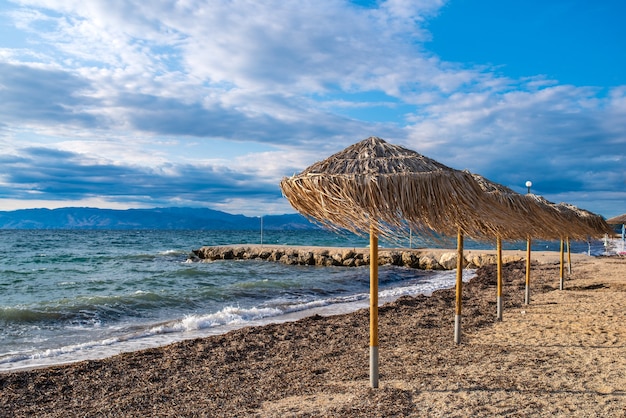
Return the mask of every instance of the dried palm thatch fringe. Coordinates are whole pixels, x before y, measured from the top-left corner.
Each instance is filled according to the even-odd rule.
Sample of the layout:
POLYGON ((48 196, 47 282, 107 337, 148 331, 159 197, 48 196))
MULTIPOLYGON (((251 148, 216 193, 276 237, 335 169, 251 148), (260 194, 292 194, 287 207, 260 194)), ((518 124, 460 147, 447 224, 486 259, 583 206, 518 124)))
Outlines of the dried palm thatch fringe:
POLYGON ((470 173, 453 169, 413 151, 400 146, 392 145, 377 137, 370 137, 343 150, 291 177, 281 179, 282 192, 294 208, 304 215, 330 229, 347 230, 359 234, 367 234, 372 223, 382 236, 393 239, 410 228, 417 233, 455 235, 459 229, 467 236, 477 239, 488 239, 509 222, 515 222, 515 218, 492 201, 482 190, 470 173))
POLYGON ((626 214, 622 214, 606 220, 606 223, 610 225, 615 225, 626 224, 626 214))
POLYGON ((439 234, 454 236, 459 230, 466 236, 480 240, 491 239, 494 235, 507 239, 525 239, 530 236, 546 239, 564 238, 585 239, 589 236, 601 236, 611 229, 601 217, 570 205, 556 205, 537 195, 521 195, 506 187, 475 174, 454 169, 406 148, 388 143, 378 137, 370 137, 310 166, 301 173, 282 180, 280 185, 283 193, 294 208, 311 220, 331 230, 347 230, 360 235, 368 234, 372 224, 387 239, 396 240, 407 235, 409 229, 419 234, 433 236, 439 234))
POLYGON ((570 221, 553 208, 545 199, 530 195, 522 195, 502 185, 477 174, 472 174, 485 193, 499 205, 510 213, 515 222, 511 222, 510 217, 507 224, 498 226, 498 235, 505 239, 526 239, 530 237, 549 239, 558 238, 571 227, 570 221))
POLYGON ((538 238, 551 239, 563 239, 567 237, 577 240, 585 240, 591 237, 602 237, 610 228, 603 218, 597 215, 569 204, 556 204, 547 200, 540 196, 529 194, 527 197, 532 200, 544 210, 549 219, 553 219, 553 222, 545 222, 546 228, 541 234, 537 235, 538 238), (559 225, 555 228, 551 226, 559 225))
MULTIPOLYGON (((601 216, 567 203, 554 204, 541 197, 533 195, 521 195, 502 185, 493 182, 477 174, 472 175, 486 193, 500 204, 516 215, 527 230, 529 236, 546 239, 553 239, 566 237, 584 239, 588 237, 598 237, 611 232, 610 227, 601 216)), ((508 235, 504 232, 501 237, 510 239, 525 238, 525 235, 508 235)), ((505 231, 511 231, 512 225, 507 225, 505 231)))
POLYGON ((547 228, 534 237, 546 239, 558 239, 567 237, 574 238, 585 238, 578 231, 578 225, 571 222, 571 218, 565 216, 563 212, 557 210, 555 203, 549 201, 541 196, 533 194, 527 194, 526 197, 532 201, 544 211, 547 221, 544 220, 546 227, 547 228))
POLYGON ((577 223, 578 231, 582 234, 595 237, 602 236, 605 234, 612 234, 613 231, 606 221, 600 216, 584 209, 579 208, 574 205, 562 202, 556 205, 557 210, 566 213, 566 217, 573 219, 577 223))

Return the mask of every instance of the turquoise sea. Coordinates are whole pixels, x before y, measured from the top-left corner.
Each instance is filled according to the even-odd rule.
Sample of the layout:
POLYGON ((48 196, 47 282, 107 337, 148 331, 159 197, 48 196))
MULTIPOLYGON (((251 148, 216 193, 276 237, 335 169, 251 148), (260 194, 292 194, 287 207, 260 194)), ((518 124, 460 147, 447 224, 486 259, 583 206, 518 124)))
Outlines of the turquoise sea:
MULTIPOLYGON (((289 320, 319 312, 325 314, 344 312, 368 306, 369 271, 367 267, 354 268, 306 266, 289 266, 274 262, 225 260, 209 263, 191 263, 186 260, 191 250, 206 245, 233 244, 264 244, 366 247, 368 238, 334 234, 323 230, 301 231, 263 231, 263 235, 258 231, 191 231, 169 230, 148 231, 40 230, 0 230, 0 371, 13 370, 109 356, 118 353, 169 343, 177 340, 220 333, 242 326, 289 320)), ((432 272, 383 265, 380 270, 380 303, 407 294, 429 293, 436 289, 454 285, 454 272, 432 272)), ((535 250, 558 250, 558 243, 535 243, 535 250)), ((433 246, 411 237, 404 245, 414 247, 433 246)), ((573 243, 573 252, 588 252, 588 243, 573 243)), ((507 249, 525 249, 525 243, 505 243, 507 249)), ((492 244, 479 244, 468 242, 466 248, 491 248, 492 244)), ((592 244, 592 252, 601 251, 601 242, 592 244)), ((454 241, 434 244, 454 248, 454 241)), ((473 274, 467 270, 465 280, 473 274)))

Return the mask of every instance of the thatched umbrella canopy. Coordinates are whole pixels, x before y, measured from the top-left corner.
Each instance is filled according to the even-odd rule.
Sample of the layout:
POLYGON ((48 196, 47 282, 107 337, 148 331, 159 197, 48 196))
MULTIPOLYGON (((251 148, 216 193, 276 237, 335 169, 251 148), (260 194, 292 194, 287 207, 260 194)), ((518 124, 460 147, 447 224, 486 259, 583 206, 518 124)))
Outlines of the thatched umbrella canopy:
POLYGON ((489 198, 493 200, 495 204, 504 208, 509 213, 513 214, 512 219, 501 225, 496 225, 497 285, 496 305, 497 309, 497 319, 502 320, 503 311, 502 300, 503 283, 502 272, 502 239, 510 239, 514 240, 527 239, 526 277, 525 304, 530 302, 530 258, 531 236, 541 234, 551 225, 553 220, 549 213, 534 200, 517 193, 511 189, 477 174, 471 174, 489 198))
MULTIPOLYGON (((530 303, 530 265, 531 237, 550 239, 558 238, 561 242, 561 261, 560 280, 562 289, 564 276, 563 269, 564 243, 567 243, 569 270, 571 274, 571 264, 570 237, 586 239, 587 236, 596 236, 604 234, 609 227, 600 216, 567 203, 555 204, 539 196, 533 195, 519 195, 512 190, 478 175, 473 175, 487 194, 510 212, 516 214, 520 222, 509 222, 505 225, 498 226, 497 248, 498 258, 498 271, 501 267, 501 238, 511 239, 526 238, 527 242, 525 304, 530 303)), ((499 272, 498 277, 498 319, 501 319, 501 276, 499 272)))
POLYGON ((505 186, 490 180, 478 174, 471 174, 481 187, 481 188, 493 202, 508 214, 503 224, 491 224, 491 229, 496 231, 496 235, 504 239, 519 240, 525 239, 529 236, 544 236, 551 233, 556 235, 559 228, 563 226, 558 224, 564 220, 556 218, 554 211, 549 211, 535 199, 531 198, 527 195, 520 194, 505 186))
POLYGON ((497 282, 496 305, 497 309, 496 316, 498 320, 502 320, 503 311, 502 300, 503 281, 502 276, 502 237, 515 239, 526 236, 528 229, 531 225, 529 221, 532 215, 532 208, 529 201, 525 200, 519 195, 512 190, 498 183, 493 182, 482 176, 477 174, 472 174, 473 178, 477 181, 484 193, 496 203, 505 207, 514 213, 519 213, 519 217, 514 224, 508 223, 501 225, 497 225, 496 242, 497 268, 497 282))
POLYGON ((623 214, 606 220, 606 223, 610 225, 622 225, 626 224, 626 214, 623 214))
MULTIPOLYGON (((564 287, 564 243, 567 239, 568 254, 570 250, 569 241, 569 237, 585 238, 587 235, 587 228, 583 227, 582 223, 576 214, 568 207, 555 204, 538 195, 528 194, 528 198, 532 200, 543 209, 548 219, 545 229, 539 238, 550 239, 560 239, 560 264, 559 287, 562 291, 564 287)), ((571 257, 570 259, 570 273, 571 271, 571 257)), ((526 250, 529 254, 530 249, 526 250)), ((527 246, 530 247, 530 241, 527 246)))
MULTIPOLYGON (((564 242, 567 241, 569 268, 571 273, 571 258, 569 237, 585 238, 586 231, 581 230, 582 226, 579 220, 569 208, 559 206, 551 202, 540 196, 528 193, 526 197, 534 202, 541 210, 543 214, 542 222, 543 226, 537 233, 536 238, 549 239, 547 240, 560 239, 560 289, 563 289, 564 277, 564 271, 563 267, 564 263, 563 256, 564 242)), ((529 274, 531 245, 531 241, 529 236, 527 243, 527 269, 526 282, 527 284, 525 302, 526 304, 530 303, 529 287, 528 285, 530 278, 529 274)))
POLYGON ((326 227, 335 230, 348 230, 358 234, 370 233, 370 371, 370 379, 373 387, 378 387, 377 281, 377 257, 378 235, 392 237, 409 229, 423 233, 458 234, 460 253, 457 271, 457 308, 455 338, 460 328, 460 297, 462 266, 462 240, 463 234, 479 237, 493 233, 491 220, 501 217, 471 175, 451 168, 406 148, 390 144, 377 137, 370 137, 343 150, 291 177, 283 179, 280 185, 284 195, 296 210, 326 227))
POLYGON ((618 216, 611 218, 606 221, 608 225, 621 225, 622 227, 621 234, 623 242, 625 239, 626 241, 626 214, 623 214, 618 216))
MULTIPOLYGON (((574 237, 578 239, 586 239, 589 231, 581 222, 579 218, 570 208, 553 203, 540 196, 529 194, 526 196, 538 205, 542 209, 545 216, 543 220, 544 224, 544 228, 538 232, 537 238, 550 239, 560 239, 560 263, 559 286, 562 291, 564 287, 564 245, 567 244, 569 271, 571 274, 571 256, 570 237, 574 237)), ((527 248, 528 260, 530 257, 530 237, 527 244, 527 248)), ((529 290, 527 285, 526 298, 526 303, 529 304, 529 290)), ((529 274, 527 270, 527 284, 529 281, 529 274)))
MULTIPOLYGON (((586 239, 590 237, 600 237, 613 232, 607 222, 600 216, 584 209, 579 208, 574 205, 562 202, 556 206, 557 210, 567 213, 574 224, 577 225, 576 229, 577 237, 574 239, 586 239)), ((561 259, 560 288, 563 289, 564 275, 564 267, 563 240, 561 240, 561 259)), ((571 262, 571 255, 570 236, 566 236, 568 260, 568 268, 570 274, 572 269, 571 262)))
POLYGON ((564 252, 565 242, 567 246, 570 273, 571 271, 571 259, 570 238, 577 240, 585 240, 589 237, 598 237, 604 235, 610 228, 603 218, 593 213, 577 207, 573 205, 565 203, 556 204, 547 200, 540 196, 532 195, 527 195, 544 208, 547 214, 555 219, 554 224, 557 228, 546 228, 543 238, 560 240, 560 289, 563 290, 564 286, 564 252))
POLYGON ((530 193, 524 196, 530 200, 541 209, 540 222, 542 227, 535 231, 534 237, 548 240, 557 239, 570 235, 578 228, 576 224, 572 222, 571 212, 559 209, 557 204, 548 200, 542 196, 530 193))
POLYGON ((310 166, 302 172, 281 181, 281 189, 293 207, 307 217, 330 229, 339 230, 348 230, 357 234, 367 234, 373 223, 379 234, 391 239, 409 230, 425 233, 456 234, 459 227, 465 235, 478 238, 493 231, 496 223, 489 215, 499 216, 489 204, 481 189, 469 173, 454 169, 406 148, 388 143, 378 137, 370 137, 310 166))
POLYGON ((556 206, 560 210, 567 209, 577 217, 580 233, 586 233, 587 236, 600 237, 613 232, 610 226, 601 216, 580 208, 574 205, 562 202, 556 206))
MULTIPOLYGON (((543 239, 561 239, 561 249, 563 244, 563 237, 574 230, 573 226, 567 215, 557 208, 557 205, 540 196, 528 193, 524 197, 532 202, 539 210, 537 217, 542 227, 534 230, 533 237, 543 239)), ((527 239, 526 276, 525 304, 530 304, 530 269, 531 247, 531 235, 527 239)), ((561 284, 563 281, 562 267, 561 269, 561 284)))

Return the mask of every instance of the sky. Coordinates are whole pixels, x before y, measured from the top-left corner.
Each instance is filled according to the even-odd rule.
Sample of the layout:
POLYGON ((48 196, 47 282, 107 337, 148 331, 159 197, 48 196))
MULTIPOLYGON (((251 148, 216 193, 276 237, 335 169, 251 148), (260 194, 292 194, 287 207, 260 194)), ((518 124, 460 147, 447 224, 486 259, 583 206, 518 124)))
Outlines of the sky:
POLYGON ((295 212, 280 192, 279 181, 371 135, 418 152, 456 169, 472 171, 525 194, 525 181, 533 181, 532 192, 554 202, 567 202, 609 218, 626 212, 626 24, 626 2, 619 0, 404 0, 372 1, 324 0, 133 0, 0 0, 0 210, 81 206, 120 209, 182 206, 203 207, 251 216, 295 212))

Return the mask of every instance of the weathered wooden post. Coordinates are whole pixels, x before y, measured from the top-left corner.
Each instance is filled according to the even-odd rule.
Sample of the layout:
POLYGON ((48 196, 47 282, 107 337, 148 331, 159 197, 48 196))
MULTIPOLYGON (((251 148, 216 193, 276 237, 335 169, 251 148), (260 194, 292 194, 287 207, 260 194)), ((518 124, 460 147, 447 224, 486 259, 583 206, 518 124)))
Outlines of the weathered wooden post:
POLYGON ((564 241, 562 238, 560 241, 560 273, 559 290, 564 290, 564 241))
POLYGON ((457 238, 457 260, 456 283, 455 329, 454 332, 454 340, 456 344, 460 344, 461 340, 461 321, 462 313, 461 315, 462 305, 462 282, 463 260, 464 260, 463 253, 463 234, 459 227, 457 238))
POLYGON ((370 382, 372 388, 378 388, 379 375, 378 358, 378 296, 378 237, 376 228, 372 225, 370 228, 370 382))
POLYGON ((530 304, 530 281, 531 259, 531 239, 529 236, 527 239, 526 263, 526 272, 525 295, 525 303, 526 305, 530 304))
POLYGON ((497 298, 497 320, 502 320, 502 241, 499 235, 497 238, 497 298))

